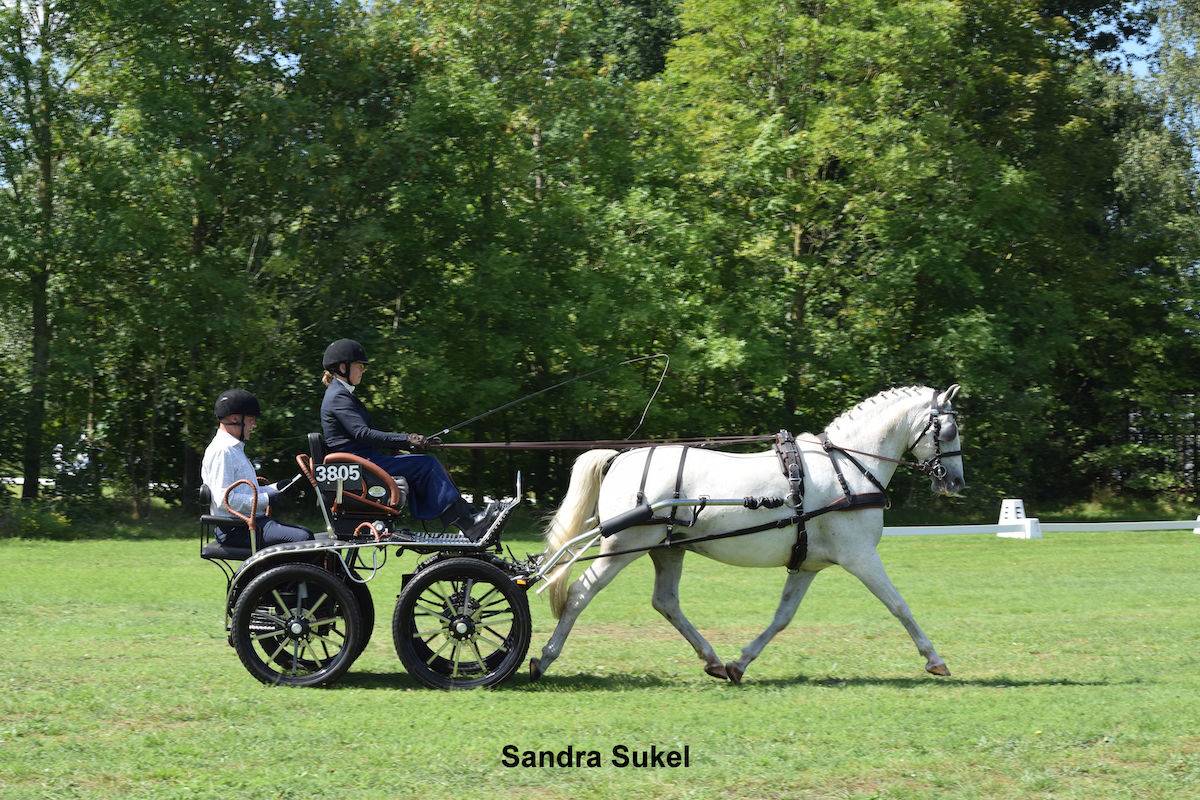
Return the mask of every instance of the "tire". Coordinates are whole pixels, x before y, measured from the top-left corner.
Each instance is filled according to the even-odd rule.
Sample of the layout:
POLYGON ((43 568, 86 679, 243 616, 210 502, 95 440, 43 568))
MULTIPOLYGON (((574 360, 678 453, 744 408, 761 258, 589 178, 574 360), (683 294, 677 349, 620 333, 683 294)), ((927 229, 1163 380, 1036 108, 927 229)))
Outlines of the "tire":
POLYGON ((478 558, 452 558, 432 565, 418 572, 400 592, 393 617, 393 634, 397 655, 410 675, 427 687, 443 689, 464 689, 495 686, 508 678, 522 665, 530 643, 531 623, 526 595, 503 570, 478 558))
POLYGON ((233 611, 231 636, 240 660, 252 676, 264 683, 298 686, 325 685, 337 680, 351 665, 361 650, 362 618, 359 601, 342 580, 316 565, 295 563, 278 566, 259 575, 242 591, 233 611))

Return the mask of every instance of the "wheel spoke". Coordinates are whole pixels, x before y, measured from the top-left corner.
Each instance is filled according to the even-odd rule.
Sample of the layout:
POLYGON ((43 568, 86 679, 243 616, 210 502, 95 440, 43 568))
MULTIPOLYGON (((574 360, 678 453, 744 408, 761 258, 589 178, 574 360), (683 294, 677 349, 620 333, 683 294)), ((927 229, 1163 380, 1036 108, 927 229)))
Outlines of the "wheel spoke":
POLYGON ((427 614, 431 616, 437 616, 439 618, 449 622, 451 618, 442 613, 442 608, 434 608, 431 606, 422 606, 421 601, 418 599, 416 606, 419 610, 414 610, 413 614, 427 614))
POLYGON ((485 601, 492 595, 499 591, 498 587, 494 586, 490 589, 476 601, 480 609, 481 608, 486 608, 485 601))
POLYGON ((277 649, 268 656, 268 661, 275 663, 276 658, 285 648, 287 644, 286 639, 283 643, 282 641, 277 649))
POLYGON ((296 639, 294 642, 292 663, 290 673, 294 676, 299 674, 299 665, 300 659, 299 655, 300 649, 300 640, 296 639))
POLYGON ((277 630, 261 634, 253 635, 250 638, 254 641, 259 641, 266 638, 271 638, 285 634, 285 630, 277 630))
POLYGON ((460 642, 456 641, 452 650, 450 659, 454 665, 451 676, 453 679, 458 677, 459 670, 458 651, 459 653, 460 642))
POLYGON ((315 620, 309 623, 312 626, 331 625, 343 620, 342 616, 335 616, 319 620, 315 620))
POLYGON ((308 594, 306 581, 303 581, 298 584, 296 595, 297 607, 293 610, 293 614, 296 618, 302 616, 303 604, 303 599, 307 597, 308 594))
POLYGON ((490 607, 498 605, 502 603, 507 603, 507 599, 502 596, 488 603, 485 605, 481 604, 479 610, 481 611, 490 607))
POLYGON ((261 610, 255 610, 252 615, 252 621, 255 619, 263 620, 264 619, 282 627, 286 627, 286 621, 279 617, 261 610))
POLYGON ((431 616, 436 617, 448 623, 450 618, 441 613, 436 612, 431 610, 427 610, 423 607, 418 607, 418 610, 414 610, 413 615, 416 616, 431 616))
MULTIPOLYGON (((325 642, 339 650, 344 646, 344 642, 340 644, 322 635, 311 632, 310 635, 321 641, 324 647, 325 642)), ((326 652, 327 659, 329 656, 327 650, 326 652)))
POLYGON ((447 641, 425 661, 426 665, 431 665, 434 660, 439 657, 444 650, 454 641, 448 638, 447 641))
POLYGON ((413 634, 414 638, 421 638, 427 641, 426 637, 431 638, 436 635, 445 632, 445 628, 439 628, 434 629, 416 630, 413 634))
POLYGON ((286 602, 285 602, 277 589, 272 590, 272 594, 275 599, 278 603, 280 608, 285 611, 289 610, 286 602))
MULTIPOLYGON (((481 631, 478 633, 478 637, 497 647, 498 650, 507 652, 508 648, 507 642, 500 638, 496 633, 497 639, 493 639, 489 637, 481 631)), ((490 631, 494 634, 496 632, 490 631)))
MULTIPOLYGON (((311 652, 313 659, 316 663, 319 669, 324 669, 324 663, 317 654, 314 646, 313 646, 311 641, 306 641, 304 650, 311 652)), ((326 654, 326 655, 328 659, 328 654, 326 654)))
POLYGON ((328 593, 323 593, 317 601, 308 611, 311 615, 315 617, 316 611, 328 597, 328 593))
POLYGON ((422 599, 425 592, 432 594, 440 600, 443 605, 450 605, 449 601, 446 596, 439 592, 433 587, 438 584, 431 584, 422 595, 422 599))
POLYGON ((481 670, 486 670, 486 665, 483 657, 476 643, 473 638, 470 642, 472 648, 478 661, 481 670))
POLYGON ((467 579, 465 583, 462 595, 463 599, 462 603, 461 614, 465 616, 468 612, 470 600, 470 594, 475 582, 474 579, 467 579))
POLYGON ((510 621, 514 619, 514 615, 511 609, 508 608, 495 611, 477 614, 476 621, 479 622, 486 620, 487 624, 495 624, 510 621))

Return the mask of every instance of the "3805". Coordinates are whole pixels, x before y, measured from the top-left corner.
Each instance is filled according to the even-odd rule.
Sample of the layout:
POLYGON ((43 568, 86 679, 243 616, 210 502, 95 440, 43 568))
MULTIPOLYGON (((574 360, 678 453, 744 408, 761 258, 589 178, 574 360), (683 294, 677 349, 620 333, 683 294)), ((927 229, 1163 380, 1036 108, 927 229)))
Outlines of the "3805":
POLYGON ((316 465, 315 470, 315 477, 318 482, 347 481, 352 482, 361 480, 361 468, 357 465, 336 464, 332 465, 316 465))

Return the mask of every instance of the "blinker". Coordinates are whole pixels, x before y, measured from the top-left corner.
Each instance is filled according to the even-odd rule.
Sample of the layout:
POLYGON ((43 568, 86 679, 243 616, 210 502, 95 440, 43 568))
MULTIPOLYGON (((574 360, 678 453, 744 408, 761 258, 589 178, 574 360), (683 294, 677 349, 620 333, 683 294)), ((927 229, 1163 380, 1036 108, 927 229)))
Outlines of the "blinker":
POLYGON ((952 417, 949 422, 942 426, 938 437, 941 442, 947 443, 951 442, 956 438, 958 434, 956 422, 952 417))

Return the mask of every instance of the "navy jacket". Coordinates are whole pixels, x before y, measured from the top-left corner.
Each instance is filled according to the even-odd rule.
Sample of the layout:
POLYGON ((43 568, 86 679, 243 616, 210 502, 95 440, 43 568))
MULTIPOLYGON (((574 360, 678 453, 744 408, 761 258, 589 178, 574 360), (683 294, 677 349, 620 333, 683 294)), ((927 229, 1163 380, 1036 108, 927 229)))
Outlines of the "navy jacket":
POLYGON ((327 448, 331 451, 347 451, 365 455, 368 450, 392 451, 408 447, 408 434, 380 431, 371 427, 369 416, 363 403, 339 381, 335 380, 327 387, 320 410, 321 426, 327 448))

